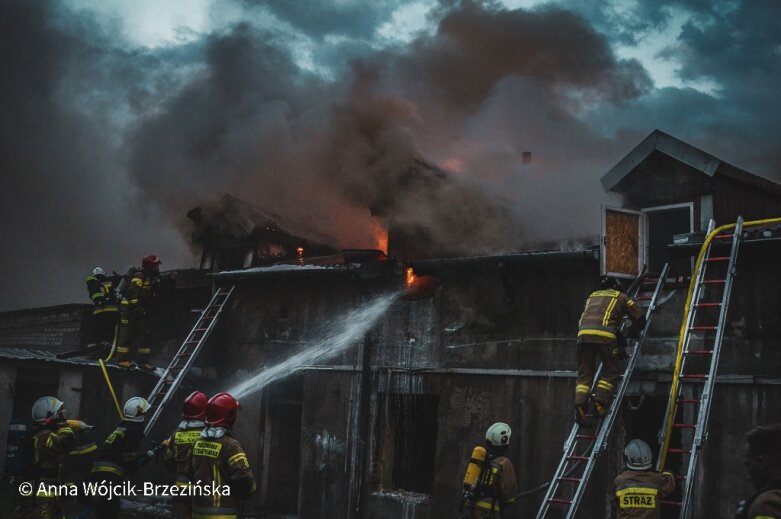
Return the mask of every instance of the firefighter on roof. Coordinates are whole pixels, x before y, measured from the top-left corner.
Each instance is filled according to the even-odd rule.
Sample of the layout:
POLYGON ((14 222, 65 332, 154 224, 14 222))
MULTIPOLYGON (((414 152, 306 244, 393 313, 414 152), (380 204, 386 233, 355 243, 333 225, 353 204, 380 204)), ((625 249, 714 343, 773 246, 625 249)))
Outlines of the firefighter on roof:
POLYGON ((93 304, 92 331, 92 339, 89 346, 105 343, 113 344, 119 316, 119 303, 114 280, 106 276, 101 267, 96 267, 89 276, 85 278, 89 296, 93 304))
POLYGON ((64 456, 70 451, 74 444, 75 438, 74 432, 65 417, 64 403, 56 398, 47 396, 37 400, 32 408, 32 418, 37 428, 32 437, 33 460, 35 481, 34 486, 34 513, 33 517, 41 519, 57 518, 63 516, 60 504, 61 499, 54 490, 50 491, 38 485, 56 485, 62 482, 60 470, 64 456))
POLYGON ((511 435, 511 429, 506 423, 498 422, 489 427, 486 433, 486 447, 477 446, 473 451, 464 480, 464 499, 461 504, 466 506, 466 516, 461 516, 470 519, 484 519, 504 517, 507 507, 516 501, 517 483, 514 467, 510 460, 505 455, 508 449, 511 435))
POLYGON ((200 481, 207 485, 211 483, 218 487, 226 485, 230 487, 229 495, 222 495, 219 491, 212 495, 194 495, 193 500, 192 519, 236 519, 240 500, 248 499, 256 490, 255 479, 246 455, 240 443, 231 436, 231 429, 236 420, 240 404, 228 393, 219 393, 208 400, 206 411, 206 428, 202 431, 201 436, 194 444, 189 469, 189 480, 195 482, 200 481))
POLYGON ((652 453, 648 444, 641 440, 635 438, 626 446, 624 454, 627 470, 617 476, 614 482, 615 493, 618 509, 618 519, 638 518, 645 519, 660 519, 660 498, 672 492, 675 487, 675 479, 672 473, 668 472, 661 473, 651 470, 652 464, 652 453))
POLYGON ((633 322, 630 334, 634 335, 646 325, 643 309, 624 293, 618 280, 607 278, 602 278, 602 288, 589 295, 579 322, 577 353, 578 370, 575 399, 576 421, 583 426, 590 426, 587 407, 596 367, 596 357, 602 361, 602 371, 596 386, 594 406, 597 415, 602 416, 607 413, 607 407, 614 392, 614 386, 619 370, 617 357, 620 353, 618 346, 618 328, 624 316, 628 315, 633 322))
POLYGON ((749 499, 740 503, 739 508, 735 515, 735 519, 781 519, 781 423, 771 425, 759 426, 750 431, 746 436, 746 444, 744 450, 744 464, 757 493, 749 499))
MULTIPOLYGON (((165 453, 165 465, 168 470, 176 474, 176 485, 187 487, 190 483, 188 472, 193 445, 200 437, 205 425, 206 408, 208 397, 200 391, 195 391, 186 398, 183 404, 183 419, 180 423, 176 432, 170 438, 165 453)), ((174 518, 179 519, 189 519, 192 514, 192 507, 191 498, 187 497, 174 498, 174 518)))
POLYGON ((142 259, 142 268, 133 274, 124 292, 120 307, 120 332, 117 350, 119 367, 130 368, 135 367, 132 361, 133 355, 138 360, 140 368, 152 372, 155 368, 150 362, 151 351, 150 344, 149 313, 154 295, 154 290, 159 274, 160 259, 156 256, 150 255, 142 259))

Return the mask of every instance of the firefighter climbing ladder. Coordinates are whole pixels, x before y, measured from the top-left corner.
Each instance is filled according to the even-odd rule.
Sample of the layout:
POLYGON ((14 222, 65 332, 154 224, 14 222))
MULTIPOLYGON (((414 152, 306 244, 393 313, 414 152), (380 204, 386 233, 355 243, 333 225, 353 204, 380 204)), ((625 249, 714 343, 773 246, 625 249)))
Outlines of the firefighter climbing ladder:
MULTIPOLYGON (((585 491, 589 478, 600 453, 604 451, 620 405, 640 352, 669 269, 669 265, 665 264, 660 275, 652 277, 643 273, 634 291, 630 290, 630 295, 641 305, 647 304, 646 315, 646 323, 629 357, 623 374, 620 378, 617 390, 606 415, 597 426, 596 434, 586 434, 581 431, 581 427, 575 422, 564 445, 564 453, 549 486, 536 517, 540 519, 547 517, 555 508, 557 517, 560 513, 568 519, 574 517, 585 491), (638 296, 639 291, 649 292, 648 286, 654 287, 650 295, 638 296)), ((591 390, 592 395, 602 368, 601 364, 595 375, 591 390)))
POLYGON ((202 312, 195 325, 187 336, 169 365, 153 389, 148 399, 151 406, 151 412, 146 420, 144 434, 148 435, 166 405, 172 398, 181 382, 213 330, 226 304, 234 290, 234 286, 218 288, 207 306, 202 312))
POLYGON ((665 418, 665 423, 660 433, 661 448, 657 468, 663 471, 670 455, 680 456, 680 475, 676 476, 681 487, 681 501, 661 501, 664 506, 680 507, 679 518, 686 518, 691 514, 692 492, 698 457, 707 437, 707 428, 714 386, 729 305, 741 237, 744 225, 742 218, 738 218, 736 223, 710 231, 700 251, 695 268, 696 274, 689 291, 676 359, 676 363, 665 418), (670 447, 674 430, 680 431, 679 447, 670 447), (727 245, 730 251, 714 253, 714 249, 723 251, 727 245))

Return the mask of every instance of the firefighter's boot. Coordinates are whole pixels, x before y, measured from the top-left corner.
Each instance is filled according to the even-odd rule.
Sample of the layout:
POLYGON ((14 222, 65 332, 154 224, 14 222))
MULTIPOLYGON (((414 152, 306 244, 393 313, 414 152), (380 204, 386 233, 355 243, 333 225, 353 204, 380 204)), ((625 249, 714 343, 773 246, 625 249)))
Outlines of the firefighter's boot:
POLYGON ((599 418, 604 418, 608 411, 607 405, 603 403, 598 401, 593 401, 594 410, 594 414, 599 418))
POLYGON ((156 370, 156 366, 153 365, 148 362, 143 362, 138 365, 139 370, 140 369, 149 372, 153 372, 156 370))
POLYGON ((586 411, 586 405, 575 405, 575 420, 581 427, 586 428, 591 428, 591 421, 586 411))
POLYGON ((136 367, 135 363, 129 360, 122 360, 117 363, 117 366, 123 369, 133 369, 136 367))

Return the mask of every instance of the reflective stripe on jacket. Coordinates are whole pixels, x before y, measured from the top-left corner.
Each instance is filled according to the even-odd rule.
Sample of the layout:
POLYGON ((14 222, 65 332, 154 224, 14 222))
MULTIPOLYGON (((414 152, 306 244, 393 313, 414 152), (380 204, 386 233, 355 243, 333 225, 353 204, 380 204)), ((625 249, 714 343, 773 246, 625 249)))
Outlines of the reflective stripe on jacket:
POLYGON ((623 316, 627 315, 633 320, 640 318, 644 314, 643 309, 624 293, 613 289, 593 291, 589 296, 579 322, 578 342, 610 343, 616 340, 617 328, 623 316))

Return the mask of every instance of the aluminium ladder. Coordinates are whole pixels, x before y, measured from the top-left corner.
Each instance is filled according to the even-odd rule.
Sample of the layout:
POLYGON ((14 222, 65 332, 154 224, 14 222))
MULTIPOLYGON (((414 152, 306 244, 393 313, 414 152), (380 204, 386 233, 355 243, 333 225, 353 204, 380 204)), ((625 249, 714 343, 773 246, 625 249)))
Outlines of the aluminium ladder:
POLYGON ((213 330, 220 315, 234 290, 234 286, 217 288, 210 301, 187 336, 160 378, 147 399, 152 406, 145 423, 144 433, 146 437, 154 426, 162 411, 171 399, 190 368, 195 358, 202 348, 213 330))
POLYGON ((708 436, 707 429, 715 381, 726 322, 741 237, 744 225, 743 220, 740 216, 736 224, 715 230, 712 223, 699 256, 695 279, 686 302, 684 325, 681 332, 670 395, 668 400, 664 426, 660 432, 659 439, 661 446, 657 469, 664 470, 669 455, 676 455, 680 461, 680 471, 676 478, 680 484, 680 490, 673 495, 681 495, 680 500, 667 500, 660 502, 667 507, 680 507, 679 518, 686 518, 691 515, 692 494, 699 455, 708 436), (673 437, 673 431, 677 432, 676 447, 670 447, 673 437), (728 252, 714 253, 714 247, 723 249, 728 246, 728 252))
MULTIPOLYGON (((629 294, 637 303, 646 307, 646 324, 628 358, 624 373, 620 375, 616 392, 611 401, 607 414, 593 426, 598 429, 593 433, 583 433, 579 424, 575 423, 564 445, 564 453, 549 486, 536 517, 540 519, 553 516, 561 515, 569 519, 575 516, 598 456, 606 449, 608 439, 629 381, 637 361, 642 345, 647 334, 658 299, 665 283, 669 265, 665 264, 660 274, 652 277, 644 272, 639 276, 633 291, 630 286, 629 294)), ((595 374, 591 390, 592 395, 602 369, 601 364, 595 374)))

